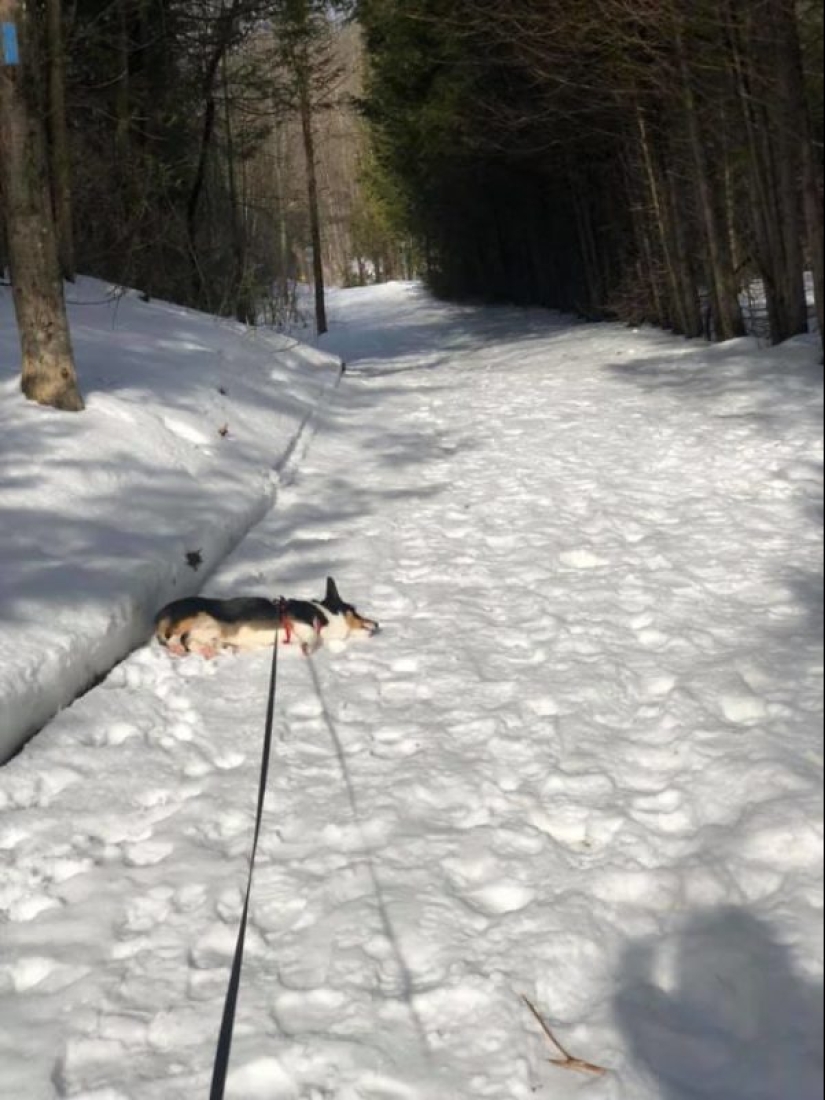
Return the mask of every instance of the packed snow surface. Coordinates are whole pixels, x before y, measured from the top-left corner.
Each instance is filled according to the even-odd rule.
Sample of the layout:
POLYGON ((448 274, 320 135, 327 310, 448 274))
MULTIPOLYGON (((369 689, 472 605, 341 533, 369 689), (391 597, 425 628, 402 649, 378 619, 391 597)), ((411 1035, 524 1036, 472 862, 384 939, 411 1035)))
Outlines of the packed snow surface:
MULTIPOLYGON (((822 1091, 821 382, 816 349, 802 340, 768 350, 747 339, 712 347, 647 330, 579 324, 546 313, 442 306, 409 284, 335 294, 325 347, 349 363, 339 387, 319 400, 312 441, 276 479, 274 504, 206 584, 210 594, 320 595, 330 574, 346 597, 383 624, 377 637, 280 663, 273 755, 233 1050, 229 1096, 244 1100, 811 1100, 822 1091), (527 998, 568 1051, 605 1069, 600 1076, 551 1065, 560 1056, 522 998, 527 998)), ((148 643, 50 724, 0 771, 0 1079, 14 1100, 188 1100, 206 1095, 251 845, 269 654, 178 660, 148 643)), ((118 403, 105 392, 71 426, 36 409, 29 418, 42 434, 22 439, 3 475, 27 480, 34 460, 57 501, 62 469, 42 456, 70 430, 89 467, 118 403)), ((147 423, 175 422, 179 447, 220 447, 204 409, 192 408, 188 383, 153 393, 134 354, 132 411, 147 423)), ((159 491, 133 515, 151 562, 167 559, 185 494, 159 491)), ((197 475, 217 527, 245 489, 213 463, 197 475)), ((74 511, 101 524, 102 558, 113 511, 129 506, 116 486, 93 483, 74 511)), ((86 617, 98 570, 118 578, 93 556, 89 586, 77 595, 57 569, 47 596, 86 617)), ((26 602, 9 624, 19 645, 47 626, 26 602)), ((71 543, 71 517, 59 514, 49 528, 60 545, 71 543)), ((236 386, 248 386, 248 365, 238 364, 236 386)))

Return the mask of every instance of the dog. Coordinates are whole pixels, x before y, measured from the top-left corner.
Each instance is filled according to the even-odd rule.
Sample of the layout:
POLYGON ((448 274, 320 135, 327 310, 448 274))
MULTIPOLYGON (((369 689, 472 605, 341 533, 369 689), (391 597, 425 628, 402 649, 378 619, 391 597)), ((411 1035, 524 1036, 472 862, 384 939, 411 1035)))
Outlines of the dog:
POLYGON ((319 601, 280 598, 273 600, 262 597, 241 597, 222 599, 195 596, 176 600, 161 609, 154 619, 154 636, 172 655, 196 654, 210 659, 223 651, 244 651, 295 643, 307 656, 327 640, 342 640, 356 633, 376 634, 379 623, 361 615, 354 606, 342 600, 334 580, 328 576, 325 596, 319 601))

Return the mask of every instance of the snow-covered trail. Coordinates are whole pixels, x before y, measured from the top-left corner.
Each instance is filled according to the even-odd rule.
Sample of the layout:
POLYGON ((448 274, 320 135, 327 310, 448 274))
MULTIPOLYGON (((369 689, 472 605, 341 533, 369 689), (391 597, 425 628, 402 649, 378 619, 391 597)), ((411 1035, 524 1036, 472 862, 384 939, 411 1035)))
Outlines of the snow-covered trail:
MULTIPOLYGON (((314 594, 332 572, 345 596, 382 621, 382 634, 344 650, 281 663, 271 778, 233 1054, 233 1095, 241 1100, 722 1100, 812 1100, 821 1093, 821 396, 808 347, 784 347, 781 364, 746 340, 712 349, 618 326, 578 326, 543 314, 440 307, 410 286, 337 295, 329 344, 350 369, 274 509, 212 580, 209 591, 314 594), (518 997, 528 995, 572 1052, 610 1069, 598 1080, 547 1066, 552 1050, 518 997)), ((269 656, 177 661, 148 646, 57 719, 0 774, 0 912, 0 1066, 8 1095, 23 1100, 182 1100, 205 1095, 245 879, 269 656)))

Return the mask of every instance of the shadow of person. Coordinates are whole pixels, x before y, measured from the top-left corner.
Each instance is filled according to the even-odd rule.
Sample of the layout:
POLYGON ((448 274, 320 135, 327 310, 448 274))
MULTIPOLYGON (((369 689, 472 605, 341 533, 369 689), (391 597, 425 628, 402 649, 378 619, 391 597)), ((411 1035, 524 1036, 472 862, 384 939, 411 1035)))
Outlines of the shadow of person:
POLYGON ((616 1017, 633 1057, 658 1083, 660 1100, 821 1100, 823 1093, 822 1031, 823 1013, 821 986, 796 973, 788 951, 774 939, 768 926, 744 909, 727 907, 696 914, 672 938, 638 941, 626 951, 615 1005, 616 1017))

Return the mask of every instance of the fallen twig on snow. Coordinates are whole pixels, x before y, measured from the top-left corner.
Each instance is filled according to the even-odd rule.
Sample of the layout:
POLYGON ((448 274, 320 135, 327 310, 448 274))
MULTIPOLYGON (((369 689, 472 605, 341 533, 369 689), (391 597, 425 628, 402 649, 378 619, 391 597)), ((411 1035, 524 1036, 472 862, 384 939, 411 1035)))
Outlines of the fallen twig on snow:
POLYGON ((534 1005, 525 994, 521 994, 521 998, 529 1009, 548 1038, 563 1057, 549 1059, 550 1063, 561 1068, 602 1077, 607 1071, 606 1068, 571 1055, 557 1039, 548 1025, 534 1005))

